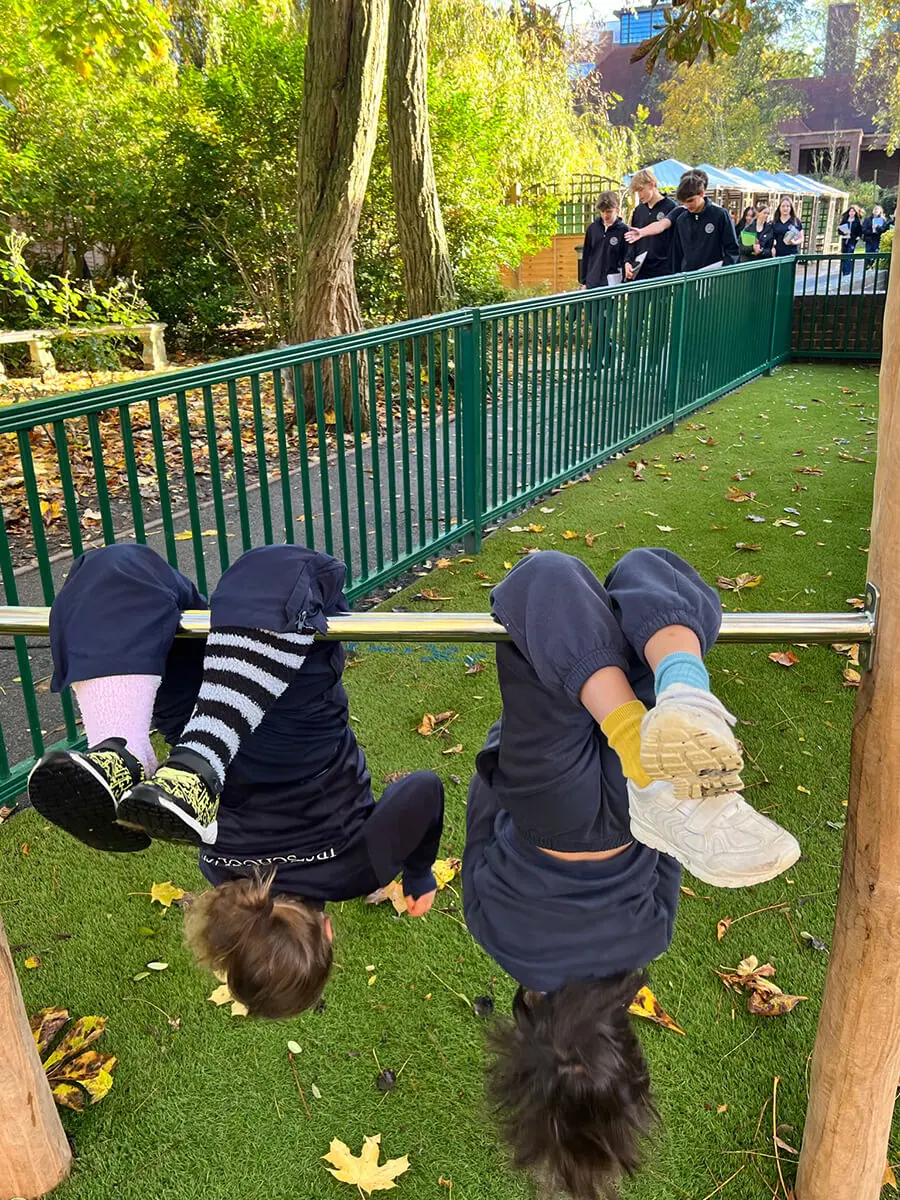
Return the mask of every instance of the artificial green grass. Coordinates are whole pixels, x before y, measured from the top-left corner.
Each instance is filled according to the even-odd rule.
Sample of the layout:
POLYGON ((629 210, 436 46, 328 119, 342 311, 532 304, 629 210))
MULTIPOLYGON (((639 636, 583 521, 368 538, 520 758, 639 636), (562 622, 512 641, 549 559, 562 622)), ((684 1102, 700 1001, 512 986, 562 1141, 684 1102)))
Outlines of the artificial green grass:
MULTIPOLYGON (((191 852, 164 846, 121 858, 90 852, 28 812, 0 827, 1 902, 29 1011, 48 1004, 110 1017, 103 1046, 120 1057, 112 1094, 84 1115, 64 1114, 78 1157, 72 1180, 57 1193, 64 1200, 324 1200, 355 1194, 330 1178, 319 1158, 337 1136, 358 1152, 364 1135, 381 1132, 386 1156, 411 1156, 397 1195, 445 1200, 521 1200, 531 1187, 508 1170, 482 1100, 482 1024, 460 997, 494 992, 498 1011, 508 1011, 514 985, 468 937, 457 892, 439 894, 434 914, 419 922, 356 901, 334 907, 337 962, 324 1011, 277 1024, 236 1018, 206 1002, 216 982, 193 968, 181 941, 181 914, 150 909, 150 883, 170 879, 191 890, 202 884, 191 852), (289 1038, 303 1047, 295 1062, 313 1120, 304 1113, 286 1055, 289 1038), (383 1097, 374 1085, 379 1066, 402 1070, 395 1092, 383 1097), (168 970, 132 981, 149 960, 167 961, 168 970), (36 952, 42 966, 27 971, 23 959, 36 952)), ((737 1171, 718 1195, 734 1200, 771 1196, 777 1180, 769 1106, 757 1125, 778 1074, 778 1122, 784 1142, 800 1145, 808 1068, 827 959, 798 936, 806 930, 829 942, 840 857, 844 814, 854 691, 841 686, 845 660, 826 647, 793 648, 800 662, 788 670, 768 660, 769 647, 720 647, 709 657, 713 686, 743 721, 738 730, 748 750, 747 797, 798 835, 805 856, 787 875, 760 888, 719 892, 687 879, 698 897, 683 897, 673 947, 651 969, 652 987, 687 1037, 640 1022, 664 1124, 642 1175, 623 1189, 628 1200, 701 1200, 737 1171), (782 1018, 755 1017, 711 972, 751 954, 776 965, 779 986, 810 998, 782 1018), (791 908, 748 917, 716 941, 716 921, 785 901, 791 908)), ((638 545, 664 545, 688 558, 707 577, 762 574, 758 588, 721 595, 729 608, 840 611, 864 588, 873 472, 877 375, 870 367, 791 365, 749 386, 510 522, 511 526, 543 525, 541 532, 497 531, 474 561, 455 561, 390 599, 391 605, 420 609, 487 610, 488 587, 526 547, 557 548, 583 557, 601 577, 623 551, 638 545), (723 499, 731 483, 758 496, 738 505, 723 499), (803 536, 772 523, 794 507, 803 536), (643 482, 634 481, 626 459, 648 459, 643 482), (440 604, 413 599, 423 586, 451 599, 440 604), (759 553, 734 550, 738 541, 761 544, 759 553)), ((475 755, 500 706, 491 648, 484 646, 359 646, 346 677, 356 732, 366 749, 376 784, 389 772, 429 766, 442 774, 449 792, 444 852, 463 851, 465 790, 475 755), (447 738, 422 738, 414 731, 424 712, 458 711, 447 738), (467 675, 467 654, 487 669, 467 675)), ((784 1177, 793 1179, 792 1155, 781 1151, 784 1177)))

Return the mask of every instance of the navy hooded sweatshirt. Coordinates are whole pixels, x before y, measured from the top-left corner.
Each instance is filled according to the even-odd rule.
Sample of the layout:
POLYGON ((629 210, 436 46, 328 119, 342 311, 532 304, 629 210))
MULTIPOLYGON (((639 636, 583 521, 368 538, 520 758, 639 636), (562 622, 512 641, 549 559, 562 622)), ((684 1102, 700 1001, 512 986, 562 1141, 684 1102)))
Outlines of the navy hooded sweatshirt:
POLYGON ((723 208, 707 200, 703 208, 695 214, 683 208, 678 214, 673 226, 673 262, 676 271, 692 271, 708 267, 720 262, 724 265, 734 265, 740 261, 740 248, 730 214, 723 208))

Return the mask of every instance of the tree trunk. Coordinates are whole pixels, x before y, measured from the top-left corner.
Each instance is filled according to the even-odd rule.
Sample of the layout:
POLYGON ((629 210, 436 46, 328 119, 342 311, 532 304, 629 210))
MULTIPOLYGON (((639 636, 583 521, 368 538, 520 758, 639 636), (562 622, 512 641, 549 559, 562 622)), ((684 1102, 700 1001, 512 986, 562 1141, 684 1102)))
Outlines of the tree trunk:
POLYGON ((387 93, 388 128, 393 192, 400 250, 403 261, 407 312, 410 317, 418 317, 452 308, 455 304, 454 280, 436 186, 430 138, 427 95, 428 31, 431 0, 391 0, 389 29, 387 93))
MULTIPOLYGON (((354 277, 353 250, 376 140, 387 44, 388 0, 310 0, 304 83, 304 99, 299 140, 297 269, 293 302, 292 338, 296 343, 354 333, 362 327, 354 277)), ((340 367, 345 425, 352 413, 349 380, 349 361, 344 354, 340 367)), ((312 370, 304 372, 306 419, 315 418, 314 376, 312 370)), ((322 388, 326 411, 335 404, 330 363, 322 368, 322 388)), ((360 403, 367 422, 365 374, 360 370, 360 403)))
POLYGON ((868 579, 881 589, 873 667, 862 676, 854 718, 847 825, 833 942, 812 1062, 810 1097, 796 1189, 797 1200, 877 1200, 881 1189, 900 1065, 900 792, 897 786, 897 765, 900 760, 900 506, 900 258, 895 251, 884 320, 884 350, 880 378, 880 418, 868 579))
POLYGON ((0 1125, 0 1200, 28 1200, 45 1195, 67 1177, 71 1162, 71 1154, 29 1025, 3 925, 0 918, 0 1044, 5 1059, 0 1074, 0 1111, 3 1115, 0 1125))

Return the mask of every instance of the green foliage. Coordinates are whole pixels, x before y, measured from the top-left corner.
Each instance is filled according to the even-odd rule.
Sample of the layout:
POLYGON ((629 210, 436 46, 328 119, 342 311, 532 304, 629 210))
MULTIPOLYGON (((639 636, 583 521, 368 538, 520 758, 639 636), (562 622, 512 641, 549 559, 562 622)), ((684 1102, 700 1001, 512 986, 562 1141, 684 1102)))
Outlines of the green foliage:
MULTIPOLYGON (((0 208, 33 240, 29 252, 37 277, 67 276, 90 251, 99 294, 109 294, 117 279, 137 274, 150 304, 180 340, 202 345, 245 314, 260 318, 272 340, 288 336, 297 246, 297 136, 302 108, 307 6, 287 0, 100 0, 91 5, 59 0, 0 0, 0 19, 12 34, 0 112, 0 208), (167 38, 169 54, 159 55, 159 37, 167 38)), ((485 0, 433 0, 429 73, 431 128, 437 183, 461 304, 500 299, 499 269, 548 241, 554 232, 555 188, 564 187, 574 171, 618 178, 634 165, 635 137, 611 125, 603 108, 577 116, 568 80, 561 32, 551 10, 527 1, 504 12, 485 0), (516 187, 522 202, 507 203, 516 187)), ((364 314, 372 322, 405 314, 383 113, 356 252, 357 283, 364 314)))
POLYGON ((802 112, 802 101, 791 85, 781 85, 776 81, 807 73, 807 61, 799 53, 772 48, 769 31, 760 29, 744 38, 737 53, 729 58, 680 66, 673 78, 662 85, 662 124, 657 145, 665 154, 688 162, 709 162, 726 167, 733 165, 754 169, 782 170, 778 124, 802 112))
MULTIPOLYGON (((105 290, 100 290, 90 281, 75 285, 67 275, 38 276, 30 269, 25 256, 28 238, 12 230, 0 242, 0 323, 11 329, 60 329, 113 325, 133 326, 154 319, 135 280, 119 279, 105 290)), ((66 339, 63 333, 54 350, 60 366, 117 367, 125 337, 107 335, 66 339)))
MULTIPOLYGON (((603 113, 578 118, 574 112, 563 53, 542 9, 525 4, 507 15, 478 0, 433 0, 429 70, 429 108, 436 177, 460 304, 467 305, 502 299, 499 268, 548 243, 555 230, 556 186, 564 184, 576 170, 619 177, 630 164, 630 133, 613 128, 603 113), (515 187, 521 188, 521 204, 507 203, 515 187)), ((394 223, 385 130, 381 125, 357 247, 356 272, 361 304, 369 318, 403 316, 402 275, 394 223)))

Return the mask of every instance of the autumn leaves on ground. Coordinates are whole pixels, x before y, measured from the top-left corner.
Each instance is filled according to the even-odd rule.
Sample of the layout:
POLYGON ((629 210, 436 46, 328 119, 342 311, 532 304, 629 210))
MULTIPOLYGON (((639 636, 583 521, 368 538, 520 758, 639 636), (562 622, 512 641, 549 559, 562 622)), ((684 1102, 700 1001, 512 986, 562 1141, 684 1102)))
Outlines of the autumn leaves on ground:
MULTIPOLYGON (((29 1011, 52 1007, 107 1018, 102 1050, 117 1059, 113 1088, 100 1104, 63 1116, 78 1153, 75 1173, 61 1200, 339 1200, 379 1181, 416 1200, 525 1200, 529 1184, 508 1171, 482 1099, 483 1034, 492 1012, 508 1014, 515 985, 471 941, 463 923, 458 876, 450 876, 427 919, 411 920, 390 903, 334 905, 336 965, 324 1010, 275 1024, 237 1016, 217 981, 193 968, 182 942, 180 904, 153 902, 151 887, 166 880, 191 892, 203 884, 190 851, 161 845, 139 855, 105 856, 80 847, 29 812, 0 826, 3 883, 0 899, 29 1011)), ((664 1123, 642 1174, 623 1189, 628 1200, 745 1200, 784 1195, 793 1179, 806 1101, 808 1066, 825 972, 841 850, 855 676, 854 647, 748 646, 719 647, 710 658, 712 686, 737 715, 747 761, 747 798, 799 836, 804 856, 786 876, 748 891, 714 891, 687 877, 673 947, 649 972, 652 991, 678 1031, 638 1020, 664 1123)), ((600 576, 630 546, 664 545, 682 554, 719 588, 727 609, 848 611, 864 591, 874 458, 877 379, 871 368, 785 366, 578 483, 557 492, 488 538, 480 556, 440 560, 389 604, 417 610, 486 610, 490 586, 528 549, 553 547, 581 556, 600 576)), ((449 797, 442 858, 463 854, 466 783, 485 732, 499 709, 492 650, 486 646, 352 647, 347 678, 353 723, 378 782, 395 772, 430 767, 442 774, 449 797)))

